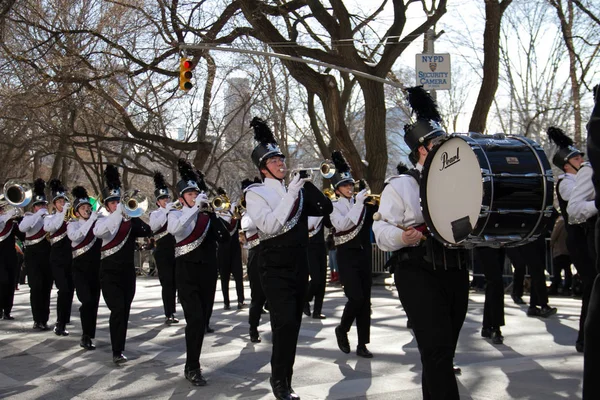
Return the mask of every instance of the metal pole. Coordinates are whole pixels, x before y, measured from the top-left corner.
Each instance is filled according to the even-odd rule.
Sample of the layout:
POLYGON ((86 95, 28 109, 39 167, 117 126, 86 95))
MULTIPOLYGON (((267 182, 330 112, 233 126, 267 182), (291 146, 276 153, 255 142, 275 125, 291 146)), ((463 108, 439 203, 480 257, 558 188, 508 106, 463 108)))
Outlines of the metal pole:
MULTIPOLYGON (((431 28, 425 33, 424 46, 424 53, 427 54, 434 54, 434 44, 436 37, 435 32, 433 28, 431 28)), ((431 89, 433 90, 430 90, 431 97, 436 101, 437 101, 437 94, 435 89, 431 89)))

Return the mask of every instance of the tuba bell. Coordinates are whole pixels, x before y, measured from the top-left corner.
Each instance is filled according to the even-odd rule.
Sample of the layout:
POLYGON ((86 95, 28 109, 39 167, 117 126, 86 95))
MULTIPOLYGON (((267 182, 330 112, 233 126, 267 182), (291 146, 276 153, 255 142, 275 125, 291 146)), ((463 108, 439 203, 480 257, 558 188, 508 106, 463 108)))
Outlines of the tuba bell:
POLYGON ((30 184, 23 182, 15 180, 11 180, 5 183, 3 193, 5 201, 10 205, 16 208, 20 208, 25 207, 30 203, 33 197, 33 192, 30 184))
POLYGON ((145 213, 148 208, 148 201, 147 197, 142 194, 138 189, 131 189, 133 190, 126 191, 121 198, 121 203, 123 208, 123 212, 127 217, 132 218, 140 217, 145 213))

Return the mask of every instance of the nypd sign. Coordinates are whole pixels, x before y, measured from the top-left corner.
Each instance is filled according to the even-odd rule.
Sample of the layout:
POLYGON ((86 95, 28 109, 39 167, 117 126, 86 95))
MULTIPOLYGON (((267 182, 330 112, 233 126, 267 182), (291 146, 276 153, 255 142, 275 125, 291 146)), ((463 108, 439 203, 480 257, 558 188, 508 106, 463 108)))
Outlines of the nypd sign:
POLYGON ((450 54, 416 54, 416 85, 422 85, 427 90, 449 90, 451 87, 451 75, 450 54))

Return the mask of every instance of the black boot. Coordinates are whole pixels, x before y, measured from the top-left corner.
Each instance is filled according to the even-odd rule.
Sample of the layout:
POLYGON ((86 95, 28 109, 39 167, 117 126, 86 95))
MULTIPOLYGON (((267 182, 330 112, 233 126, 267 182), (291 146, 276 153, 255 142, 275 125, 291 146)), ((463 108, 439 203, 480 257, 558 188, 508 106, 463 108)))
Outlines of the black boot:
POLYGON ((271 377, 270 382, 272 389, 274 395, 277 400, 295 400, 290 393, 288 384, 287 379, 276 380, 271 377))

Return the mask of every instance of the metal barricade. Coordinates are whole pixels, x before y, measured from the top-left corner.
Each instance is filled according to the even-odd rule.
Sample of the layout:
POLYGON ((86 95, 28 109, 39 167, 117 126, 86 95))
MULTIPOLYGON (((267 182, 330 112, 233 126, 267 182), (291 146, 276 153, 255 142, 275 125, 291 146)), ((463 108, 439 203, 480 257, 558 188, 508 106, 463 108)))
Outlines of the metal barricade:
POLYGON ((372 273, 386 273, 390 272, 386 269, 385 265, 392 255, 392 253, 383 251, 375 244, 373 242, 372 247, 371 259, 372 269, 372 273))

